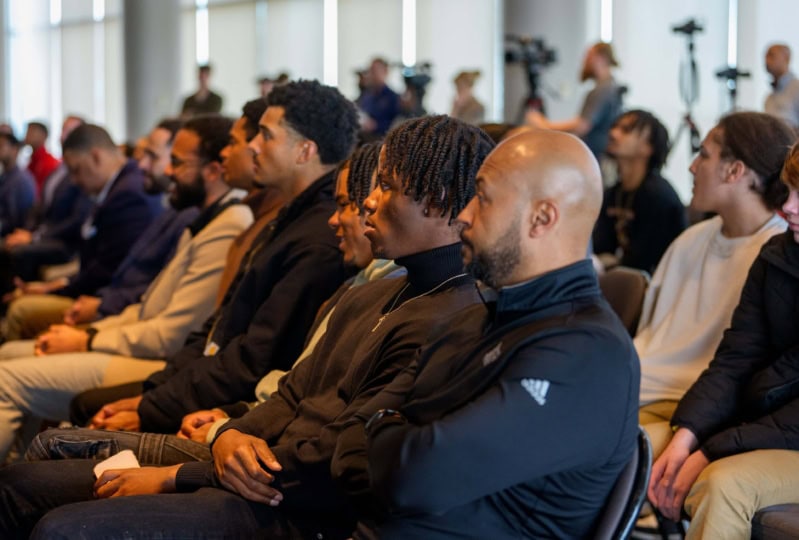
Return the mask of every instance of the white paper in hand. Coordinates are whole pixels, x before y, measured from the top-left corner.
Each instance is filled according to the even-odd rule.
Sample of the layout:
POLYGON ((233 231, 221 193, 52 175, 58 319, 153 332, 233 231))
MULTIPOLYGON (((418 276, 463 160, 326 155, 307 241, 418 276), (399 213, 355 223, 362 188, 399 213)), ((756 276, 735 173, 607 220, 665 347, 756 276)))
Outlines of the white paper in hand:
POLYGON ((96 479, 98 478, 107 470, 122 469, 139 468, 140 465, 134 453, 130 450, 124 450, 99 463, 93 468, 96 479))

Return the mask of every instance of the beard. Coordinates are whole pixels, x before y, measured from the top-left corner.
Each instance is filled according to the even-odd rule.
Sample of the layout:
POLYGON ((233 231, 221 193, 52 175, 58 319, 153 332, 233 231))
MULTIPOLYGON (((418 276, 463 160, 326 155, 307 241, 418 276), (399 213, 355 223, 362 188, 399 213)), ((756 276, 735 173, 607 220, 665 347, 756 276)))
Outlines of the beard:
POLYGON ((580 82, 585 82, 589 80, 594 78, 593 68, 589 65, 584 65, 581 69, 580 78, 580 82))
POLYGON ((197 175, 192 183, 188 184, 181 184, 173 180, 172 181, 173 188, 169 198, 170 205, 177 211, 192 207, 202 207, 204 203, 207 194, 201 176, 197 175))
POLYGON ((519 229, 520 222, 516 218, 504 234, 500 236, 498 241, 483 251, 477 251, 469 241, 463 239, 463 243, 471 252, 471 257, 466 265, 466 269, 474 278, 495 289, 506 284, 508 277, 512 275, 521 260, 521 239, 519 229))
POLYGON ((168 176, 164 175, 151 176, 150 174, 146 174, 145 179, 144 192, 150 195, 158 195, 164 193, 168 190, 171 181, 168 176))

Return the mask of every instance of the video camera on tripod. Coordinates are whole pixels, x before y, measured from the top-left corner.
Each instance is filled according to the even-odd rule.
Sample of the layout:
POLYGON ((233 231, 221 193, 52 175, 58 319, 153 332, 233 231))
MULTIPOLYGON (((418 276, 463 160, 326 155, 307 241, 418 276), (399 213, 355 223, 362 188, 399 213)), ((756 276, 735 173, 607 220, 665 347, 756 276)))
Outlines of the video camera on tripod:
POLYGON ((716 77, 721 80, 724 81, 730 97, 730 109, 734 111, 737 106, 737 98, 738 78, 751 78, 751 72, 738 69, 737 66, 726 66, 716 72, 716 77))
POLYGON ((688 130, 690 146, 689 150, 692 155, 699 151, 701 143, 701 136, 692 115, 692 109, 699 96, 699 84, 697 63, 695 57, 694 34, 701 32, 705 29, 694 19, 690 19, 686 22, 672 27, 672 31, 677 34, 683 34, 687 39, 687 58, 681 63, 680 76, 680 91, 681 97, 686 107, 686 112, 683 117, 682 122, 672 142, 672 146, 676 145, 683 131, 688 130))
POLYGON ((409 117, 414 117, 426 115, 426 109, 423 102, 426 92, 426 88, 432 80, 432 64, 429 62, 421 62, 410 66, 399 63, 395 65, 401 69, 401 74, 405 83, 406 89, 403 106, 405 114, 409 117))
POLYGON ((524 108, 532 108, 543 112, 543 101, 540 91, 540 76, 544 69, 557 62, 557 54, 555 48, 547 47, 543 38, 533 38, 528 36, 506 35, 505 40, 513 45, 505 48, 505 64, 521 63, 526 71, 528 86, 528 96, 525 103, 524 108))

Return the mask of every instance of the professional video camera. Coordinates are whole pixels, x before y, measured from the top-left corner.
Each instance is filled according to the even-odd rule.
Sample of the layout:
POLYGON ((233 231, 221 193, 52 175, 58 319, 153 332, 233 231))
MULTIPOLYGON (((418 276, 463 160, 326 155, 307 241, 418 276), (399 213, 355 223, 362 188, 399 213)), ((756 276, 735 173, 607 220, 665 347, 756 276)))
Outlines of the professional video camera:
POLYGON ((523 108, 534 108, 543 112, 543 102, 540 92, 540 84, 539 79, 543 69, 557 62, 557 54, 555 49, 547 47, 543 39, 526 36, 506 35, 505 40, 513 45, 505 49, 505 62, 509 64, 516 63, 521 63, 525 68, 527 76, 529 93, 523 108))
POLYGON ((752 73, 740 69, 736 66, 725 66, 716 72, 716 77, 725 82, 725 85, 729 93, 729 100, 730 110, 733 111, 737 108, 737 100, 738 78, 750 78, 752 73))
POLYGON ((680 33, 688 35, 691 35, 698 32, 701 32, 705 29, 694 19, 689 19, 688 21, 680 25, 674 26, 672 28, 673 33, 680 33))
POLYGON ((432 64, 429 62, 423 62, 408 66, 401 64, 397 64, 401 69, 401 74, 405 82, 406 88, 401 106, 405 115, 409 117, 415 117, 427 114, 424 105, 424 100, 427 86, 432 80, 432 64))
POLYGON ((432 81, 431 72, 432 66, 430 62, 426 62, 408 66, 402 66, 401 74, 407 86, 415 88, 417 92, 423 95, 427 86, 432 81))
POLYGON ((517 63, 519 62, 535 66, 540 69, 555 63, 557 60, 557 55, 555 50, 551 48, 547 48, 543 39, 524 36, 506 35, 506 41, 516 44, 514 48, 506 48, 505 53, 505 63, 517 63))

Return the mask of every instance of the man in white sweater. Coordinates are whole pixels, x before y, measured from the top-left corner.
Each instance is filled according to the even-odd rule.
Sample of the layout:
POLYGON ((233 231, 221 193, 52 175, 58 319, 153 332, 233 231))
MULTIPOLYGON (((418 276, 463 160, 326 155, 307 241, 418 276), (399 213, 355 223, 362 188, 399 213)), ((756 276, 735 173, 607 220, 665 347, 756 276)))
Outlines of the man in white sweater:
MULTIPOLYGON (((93 388, 139 380, 164 367, 163 358, 179 349, 190 331, 198 329, 213 310, 216 292, 225 261, 224 255, 233 239, 253 221, 251 210, 238 199, 245 193, 231 189, 224 183, 219 153, 227 142, 231 121, 218 116, 191 119, 176 135, 171 154, 171 164, 167 171, 175 185, 172 203, 178 207, 194 205, 203 209, 198 217, 185 231, 174 256, 144 294, 141 303, 132 305, 119 314, 94 323, 86 330, 63 325, 53 327, 35 341, 35 355, 0 362, 0 461, 4 460, 17 431, 26 417, 32 419, 29 425, 35 430, 38 423, 34 418, 66 419, 71 398, 78 393, 93 388)), ((34 344, 27 341, 30 353, 34 344)))
POLYGON ((785 197, 785 189, 779 178, 785 156, 796 134, 780 120, 758 113, 736 113, 726 117, 708 134, 690 168, 694 178, 692 206, 696 211, 717 213, 717 217, 701 222, 688 229, 673 242, 658 265, 645 297, 642 316, 634 343, 641 359, 641 387, 639 421, 649 433, 655 455, 659 455, 671 438, 670 419, 679 400, 710 362, 737 305, 748 270, 763 244, 772 236, 786 230, 787 224, 776 212, 785 197))

